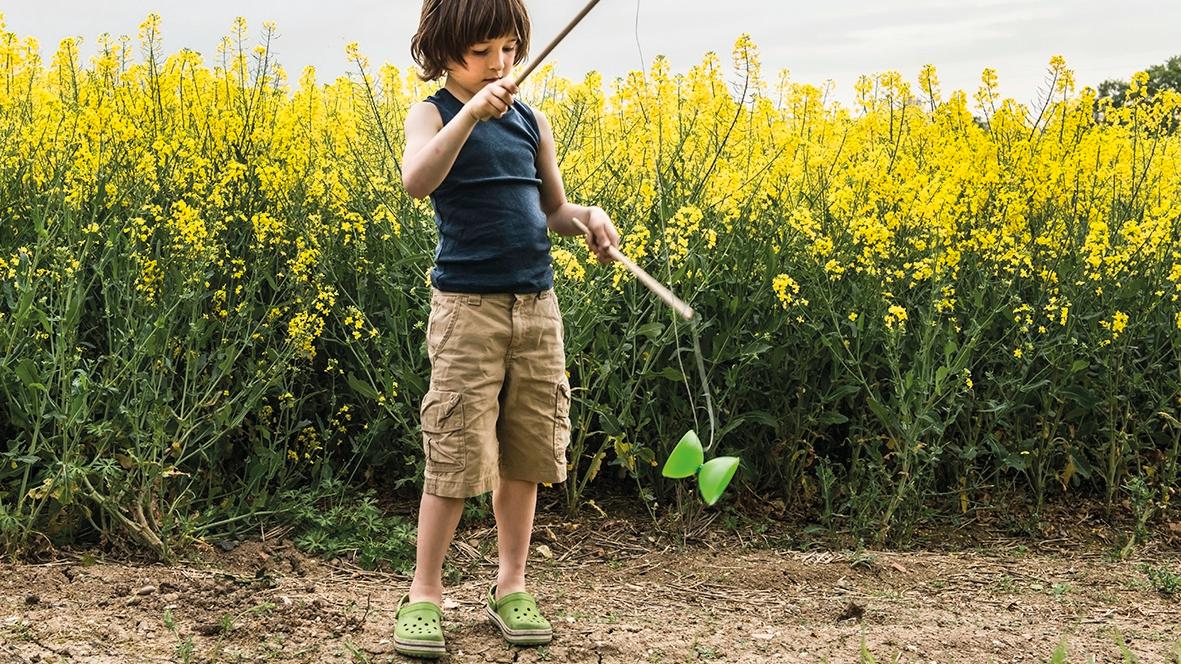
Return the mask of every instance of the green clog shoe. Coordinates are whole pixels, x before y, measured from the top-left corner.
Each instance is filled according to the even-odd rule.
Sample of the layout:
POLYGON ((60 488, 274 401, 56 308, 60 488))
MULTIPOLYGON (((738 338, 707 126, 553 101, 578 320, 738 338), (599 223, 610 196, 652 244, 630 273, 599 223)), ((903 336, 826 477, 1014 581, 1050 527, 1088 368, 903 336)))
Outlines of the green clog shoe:
POLYGON ((489 588, 486 610, 492 623, 499 629, 502 635, 511 645, 537 645, 549 643, 553 635, 551 624, 542 616, 532 595, 524 591, 511 593, 497 601, 495 596, 496 584, 489 588))
POLYGON ((442 626, 442 612, 438 605, 428 601, 409 603, 409 593, 401 598, 397 609, 395 633, 395 650, 399 653, 410 657, 429 658, 437 658, 447 655, 442 626))

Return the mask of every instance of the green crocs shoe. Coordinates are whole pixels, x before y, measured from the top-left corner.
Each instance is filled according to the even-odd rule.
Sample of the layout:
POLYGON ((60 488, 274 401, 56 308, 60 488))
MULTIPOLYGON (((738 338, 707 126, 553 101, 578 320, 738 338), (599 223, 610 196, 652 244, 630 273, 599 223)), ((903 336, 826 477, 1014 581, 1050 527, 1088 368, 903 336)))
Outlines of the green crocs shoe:
POLYGON ((401 598, 397 609, 395 635, 395 650, 399 653, 407 656, 425 658, 438 658, 446 655, 445 643, 442 626, 442 612, 438 605, 428 601, 409 603, 409 593, 401 598))
POLYGON ((496 586, 492 585, 488 593, 486 610, 491 620, 508 642, 514 645, 537 645, 550 643, 553 634, 551 625, 542 615, 538 609, 536 601, 529 593, 522 591, 509 594, 497 601, 495 596, 496 586))

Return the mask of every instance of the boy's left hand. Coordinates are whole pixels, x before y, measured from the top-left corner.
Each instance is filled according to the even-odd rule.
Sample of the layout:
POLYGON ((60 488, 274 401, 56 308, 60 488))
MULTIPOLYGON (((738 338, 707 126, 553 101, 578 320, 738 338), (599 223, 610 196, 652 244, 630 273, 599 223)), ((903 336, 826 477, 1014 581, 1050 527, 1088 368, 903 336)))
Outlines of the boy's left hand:
POLYGON ((589 250, 595 254, 599 262, 605 264, 613 261, 608 250, 612 247, 619 248, 620 237, 610 218, 605 211, 597 207, 591 207, 589 217, 584 223, 588 231, 585 239, 589 250))

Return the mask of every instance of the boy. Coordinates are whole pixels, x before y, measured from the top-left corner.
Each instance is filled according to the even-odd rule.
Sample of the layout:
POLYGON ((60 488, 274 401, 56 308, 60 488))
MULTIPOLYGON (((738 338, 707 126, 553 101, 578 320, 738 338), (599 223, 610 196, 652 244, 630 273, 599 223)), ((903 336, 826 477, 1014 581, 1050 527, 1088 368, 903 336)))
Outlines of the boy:
POLYGON ((527 56, 530 22, 523 0, 425 0, 411 51, 425 81, 446 77, 442 89, 407 112, 403 183, 411 197, 431 196, 440 238, 431 275, 432 299, 427 328, 427 349, 432 368, 430 387, 421 408, 426 469, 418 526, 416 571, 409 593, 400 601, 394 639, 397 651, 406 655, 436 657, 446 654, 441 615, 442 562, 460 518, 464 498, 491 491, 498 533, 499 575, 486 597, 488 617, 512 644, 543 644, 552 640, 552 629, 525 588, 525 576, 538 484, 565 481, 571 393, 565 371, 562 320, 554 292, 548 229, 565 236, 579 234, 570 219, 577 217, 588 227, 587 244, 601 262, 609 262, 608 249, 619 244, 619 235, 604 210, 568 203, 558 167, 552 129, 544 115, 513 98, 518 90, 508 75, 527 56))

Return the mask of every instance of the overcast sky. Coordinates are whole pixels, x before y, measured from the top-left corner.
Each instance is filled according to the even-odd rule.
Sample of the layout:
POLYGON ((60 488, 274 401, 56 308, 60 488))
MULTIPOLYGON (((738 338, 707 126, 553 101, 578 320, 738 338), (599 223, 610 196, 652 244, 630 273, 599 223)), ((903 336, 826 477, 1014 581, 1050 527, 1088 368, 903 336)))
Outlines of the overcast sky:
MULTIPOLYGON (((764 77, 773 82, 779 69, 789 69, 793 80, 818 84, 833 79, 836 99, 850 101, 857 75, 897 68, 913 85, 923 64, 935 64, 946 94, 955 88, 974 92, 985 66, 998 69, 1003 93, 1027 104, 1036 98, 1050 56, 1063 53, 1080 86, 1120 77, 1181 54, 1181 2, 1175 0, 828 0, 820 2, 784 2, 777 0, 604 0, 552 54, 560 75, 576 79, 593 68, 609 81, 663 54, 670 58, 674 71, 685 71, 710 50, 718 52, 725 64, 736 37, 749 31, 762 53, 764 77)), ((409 46, 421 5, 420 0, 103 0, 0 0, 8 31, 40 39, 47 58, 63 36, 82 36, 84 56, 92 54, 95 37, 103 32, 135 36, 138 25, 150 11, 162 14, 166 51, 189 47, 210 57, 235 16, 245 16, 256 33, 264 20, 276 20, 281 35, 275 49, 294 83, 304 65, 313 64, 324 82, 348 70, 343 45, 355 40, 374 64, 410 65, 409 46)), ((585 0, 531 0, 535 54, 585 4, 585 0)))

